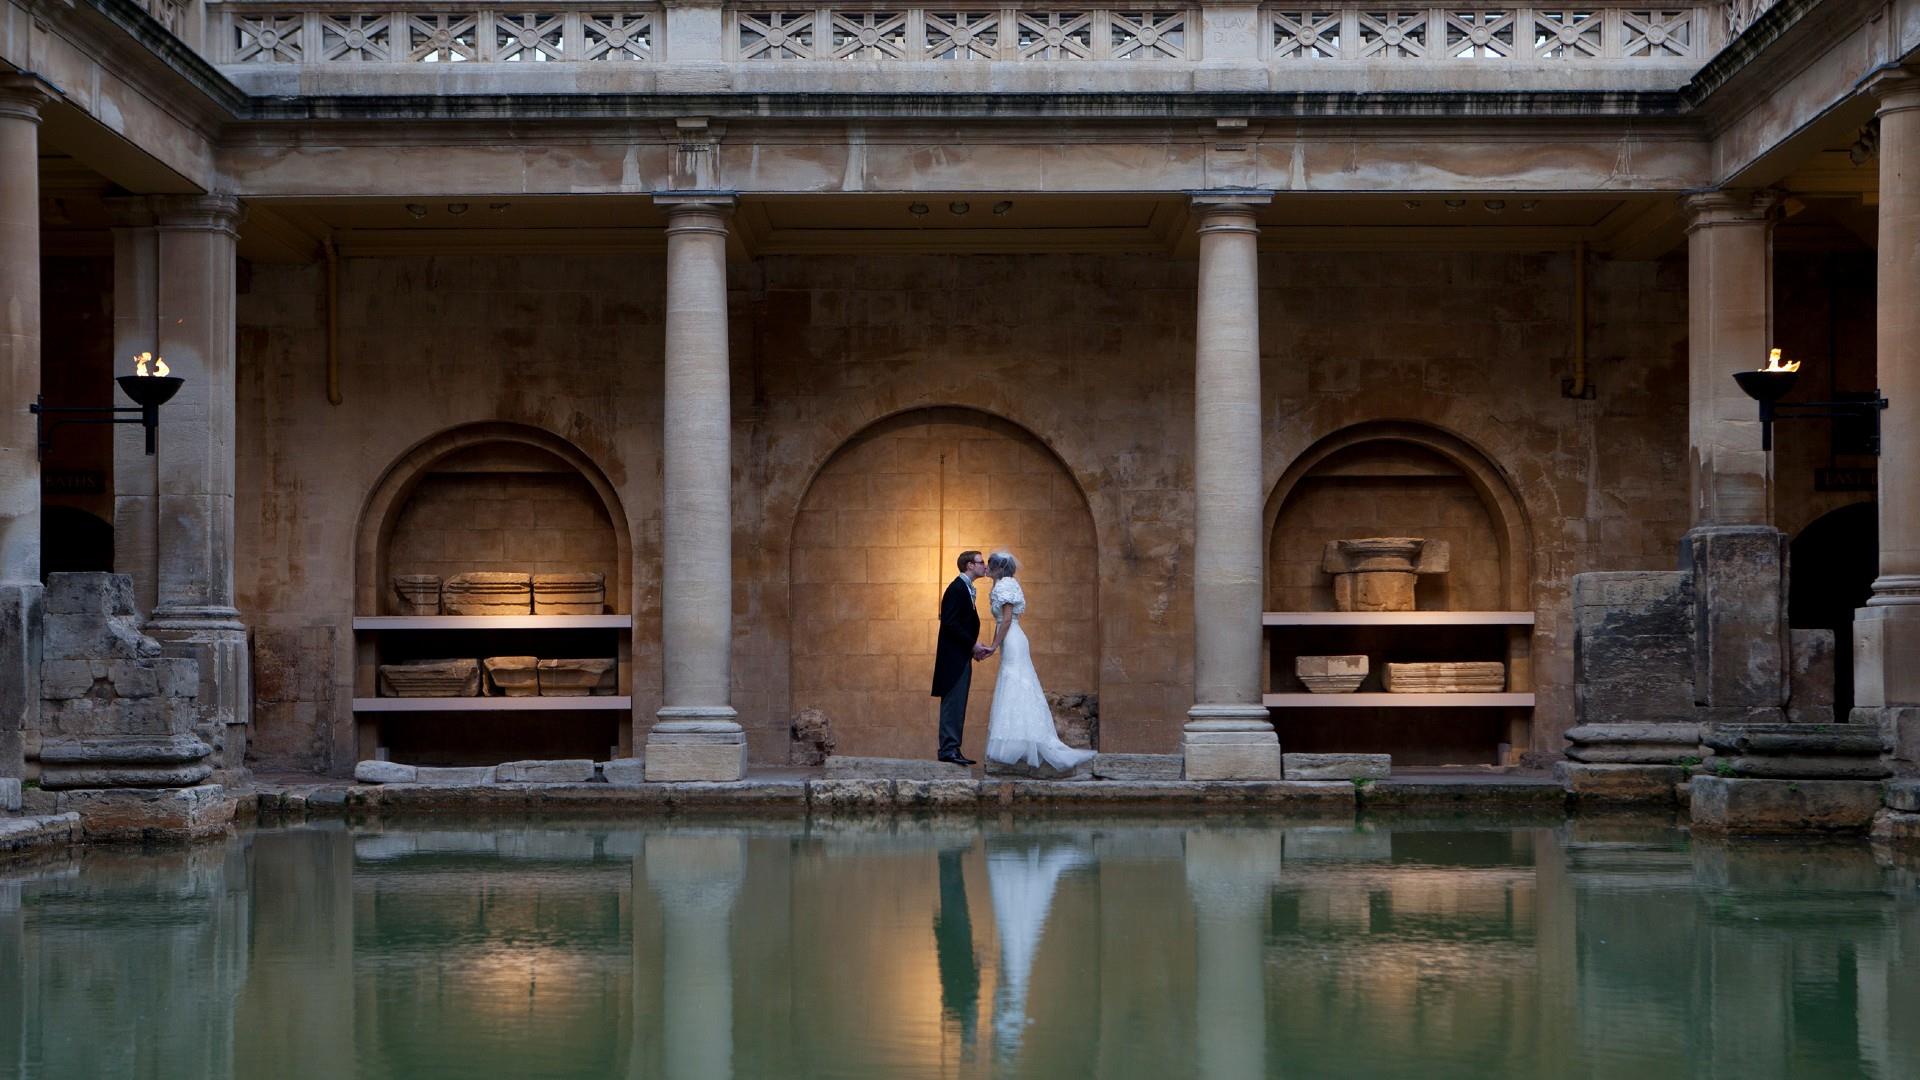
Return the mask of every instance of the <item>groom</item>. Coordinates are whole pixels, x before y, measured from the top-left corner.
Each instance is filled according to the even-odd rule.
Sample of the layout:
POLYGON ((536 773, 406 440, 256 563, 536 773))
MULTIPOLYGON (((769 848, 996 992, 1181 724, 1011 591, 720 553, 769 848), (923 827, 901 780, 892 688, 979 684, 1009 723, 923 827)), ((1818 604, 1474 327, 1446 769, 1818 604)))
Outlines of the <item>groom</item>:
POLYGON ((986 561, 978 550, 967 550, 956 559, 959 574, 948 587, 942 601, 931 695, 940 699, 938 761, 968 766, 976 763, 961 754, 961 743, 971 676, 971 664, 990 654, 992 650, 978 642, 980 627, 973 582, 987 571, 986 561))

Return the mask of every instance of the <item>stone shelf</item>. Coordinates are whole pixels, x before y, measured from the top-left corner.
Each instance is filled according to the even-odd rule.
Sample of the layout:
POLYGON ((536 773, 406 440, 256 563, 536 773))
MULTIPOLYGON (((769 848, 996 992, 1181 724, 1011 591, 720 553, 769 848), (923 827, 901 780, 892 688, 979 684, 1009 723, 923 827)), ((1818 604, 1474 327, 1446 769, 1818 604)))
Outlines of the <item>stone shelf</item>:
POLYGON ((1263 612, 1262 626, 1451 626, 1474 625, 1531 625, 1536 621, 1532 611, 1419 611, 1363 612, 1314 611, 1310 612, 1263 612))
POLYGON ((352 618, 353 630, 413 630, 436 631, 459 630, 534 630, 631 629, 633 616, 626 614, 577 615, 528 615, 478 616, 432 615, 428 616, 361 616, 352 618))
POLYGON ((357 697, 352 700, 355 713, 388 712, 442 712, 632 710, 631 696, 544 697, 357 697))
POLYGON ((1328 708, 1461 707, 1507 707, 1530 708, 1535 705, 1535 694, 1530 692, 1470 693, 1387 693, 1368 692, 1339 694, 1283 693, 1263 695, 1263 704, 1269 708, 1328 708))

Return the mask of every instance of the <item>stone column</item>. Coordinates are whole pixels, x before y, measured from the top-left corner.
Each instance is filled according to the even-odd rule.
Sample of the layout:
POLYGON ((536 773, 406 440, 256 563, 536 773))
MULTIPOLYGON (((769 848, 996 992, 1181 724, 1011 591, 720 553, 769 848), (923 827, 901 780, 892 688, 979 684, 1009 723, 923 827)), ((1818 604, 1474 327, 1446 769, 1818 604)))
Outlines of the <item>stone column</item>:
POLYGON ((1282 874, 1282 835, 1276 831, 1245 829, 1212 829, 1187 832, 1184 861, 1187 883, 1196 909, 1196 1075, 1204 1079, 1268 1076, 1265 1054, 1268 1023, 1264 961, 1264 944, 1272 891, 1282 874))
MULTIPOLYGON (((159 269, 158 236, 153 201, 143 195, 108 200, 113 243, 113 352, 116 375, 132 373, 132 358, 141 353, 157 350, 159 339, 159 269)), ((113 479, 114 487, 114 571, 132 578, 137 609, 150 614, 157 604, 159 544, 158 534, 159 455, 146 455, 144 430, 135 424, 114 427, 113 479)), ((170 435, 173 405, 170 401, 163 414, 170 435)))
POLYGON ((1920 78, 1903 70, 1882 75, 1871 88, 1879 100, 1879 182, 1877 290, 1877 370, 1879 389, 1890 405, 1883 415, 1878 487, 1879 567, 1867 605, 1857 611, 1854 629, 1856 719, 1886 723, 1903 772, 1920 771, 1920 306, 1915 305, 1920 293, 1920 78))
POLYGON ((746 854, 742 838, 721 833, 689 834, 660 833, 649 837, 645 846, 646 877, 663 904, 664 1076, 726 1079, 732 1075, 733 1005, 731 933, 733 906, 744 878, 746 854))
POLYGON ((146 632, 163 643, 169 655, 192 658, 199 664, 200 733, 215 747, 215 764, 222 770, 244 769, 245 729, 251 710, 246 632, 235 603, 234 551, 236 367, 236 242, 242 207, 229 195, 154 198, 157 259, 155 352, 185 381, 178 395, 161 410, 155 478, 155 602, 146 632))
POLYGON ((664 480, 662 590, 663 705, 645 744, 645 777, 651 781, 735 781, 745 777, 747 754, 745 739, 730 702, 732 624, 730 391, 726 267, 727 221, 734 203, 730 195, 678 194, 655 197, 668 216, 663 449, 664 480))
POLYGON ((1199 240, 1195 399, 1194 619, 1195 623, 1195 699, 1183 737, 1184 774, 1187 779, 1278 779, 1281 775, 1280 746, 1261 696, 1263 572, 1262 529, 1263 482, 1258 317, 1256 207, 1271 200, 1264 192, 1195 195, 1199 240))
POLYGON ((1757 406, 1733 381, 1732 373, 1764 365, 1771 343, 1771 244, 1773 196, 1717 190, 1688 196, 1689 318, 1689 417, 1691 521, 1694 526, 1770 525, 1769 455, 1762 451, 1757 406))
POLYGON ((47 87, 31 75, 0 75, 0 418, 0 545, 0 778, 18 779, 23 773, 25 732, 38 712, 42 596, 40 554, 40 471, 36 419, 29 409, 41 389, 40 221, 38 195, 38 142, 41 108, 51 99, 47 87))

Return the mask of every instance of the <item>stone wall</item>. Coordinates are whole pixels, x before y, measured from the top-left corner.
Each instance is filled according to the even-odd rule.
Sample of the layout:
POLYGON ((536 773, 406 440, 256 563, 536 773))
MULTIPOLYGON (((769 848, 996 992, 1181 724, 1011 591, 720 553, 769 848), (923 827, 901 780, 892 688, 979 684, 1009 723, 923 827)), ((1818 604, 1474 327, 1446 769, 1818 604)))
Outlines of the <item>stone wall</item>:
MULTIPOLYGON (((1098 611, 1098 656, 1078 660, 1099 685, 1071 686, 1041 670, 1051 688, 1099 693, 1103 751, 1171 751, 1191 700, 1191 503, 1193 263, 1163 255, 770 256, 732 267, 735 420, 735 701, 756 762, 785 762, 792 711, 807 703, 789 682, 816 583, 795 579, 800 513, 838 452, 877 421, 916 409, 962 407, 999 417, 1043 446, 1084 498, 1095 552, 1086 593, 1035 599, 1034 635, 1077 607, 1098 611)), ((658 705, 659 434, 662 265, 657 255, 359 258, 344 263, 340 312, 343 406, 325 403, 322 280, 318 267, 257 265, 241 302, 241 606, 255 628, 345 627, 352 614, 352 540, 366 493, 409 446, 454 424, 497 419, 536 425, 572 441, 605 472, 628 512, 633 535, 634 699, 641 731, 658 705)), ((1596 262, 1589 276, 1594 400, 1561 396, 1569 351, 1570 261, 1562 254, 1269 252, 1261 257, 1267 482, 1317 440, 1356 423, 1387 418, 1424 422, 1470 442, 1509 479, 1534 535, 1535 672, 1542 700, 1532 746, 1556 754, 1572 715, 1569 575, 1584 569, 1670 569, 1684 520, 1684 272, 1679 264, 1596 262)), ((261 718, 263 746, 296 748, 299 763, 342 770, 350 763, 351 635, 286 637, 333 693, 330 739, 264 730, 315 713, 296 700, 261 718)), ((933 716, 925 700, 901 727, 931 739, 933 716)), ((939 552, 941 584, 954 551, 939 552)))

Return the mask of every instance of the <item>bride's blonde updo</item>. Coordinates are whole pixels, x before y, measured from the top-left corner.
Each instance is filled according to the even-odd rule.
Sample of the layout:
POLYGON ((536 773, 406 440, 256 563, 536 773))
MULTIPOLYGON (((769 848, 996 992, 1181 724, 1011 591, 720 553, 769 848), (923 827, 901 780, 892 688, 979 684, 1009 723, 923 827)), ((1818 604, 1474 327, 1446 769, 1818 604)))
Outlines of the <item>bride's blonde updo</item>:
POLYGON ((1018 561, 1011 552, 1003 550, 994 553, 989 557, 988 564, 989 575, 997 578, 1016 576, 1019 565, 1018 561))

